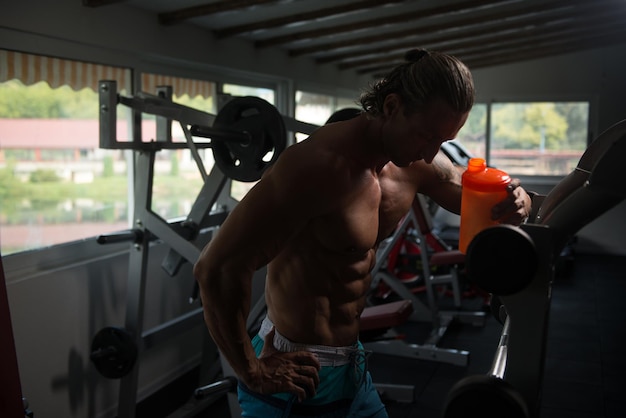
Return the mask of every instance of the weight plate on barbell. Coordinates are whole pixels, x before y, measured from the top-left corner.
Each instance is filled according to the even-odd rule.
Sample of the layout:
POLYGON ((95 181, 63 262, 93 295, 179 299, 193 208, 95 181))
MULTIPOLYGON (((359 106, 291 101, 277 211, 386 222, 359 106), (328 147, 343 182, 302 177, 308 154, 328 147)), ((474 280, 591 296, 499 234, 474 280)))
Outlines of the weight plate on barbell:
POLYGON ((99 373, 108 378, 115 379, 123 377, 131 371, 136 361, 138 354, 138 350, 130 333, 123 328, 113 327, 105 327, 94 336, 91 347, 91 353, 90 358, 99 373))
POLYGON ((286 148, 287 136, 286 130, 282 116, 275 107, 268 102, 258 97, 247 96, 235 98, 228 102, 217 115, 213 125, 215 129, 233 130, 246 133, 250 136, 250 141, 242 143, 236 141, 216 140, 212 142, 213 153, 216 165, 228 177, 235 180, 247 182, 252 182, 260 179, 264 171, 275 162, 282 151, 286 148))
POLYGON ((465 267, 469 281, 477 285, 485 291, 498 295, 510 295, 519 292, 527 287, 533 280, 538 267, 538 256, 536 247, 532 238, 520 228, 512 225, 504 224, 498 224, 487 228, 478 233, 471 241, 467 250, 465 267))

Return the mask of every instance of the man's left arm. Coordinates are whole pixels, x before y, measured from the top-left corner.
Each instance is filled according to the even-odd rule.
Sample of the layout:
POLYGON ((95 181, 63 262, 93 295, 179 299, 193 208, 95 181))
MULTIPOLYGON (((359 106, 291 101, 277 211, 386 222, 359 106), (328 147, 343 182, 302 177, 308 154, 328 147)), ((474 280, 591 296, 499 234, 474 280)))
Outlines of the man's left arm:
MULTIPOLYGON (((438 204, 447 210, 460 215, 462 188, 462 174, 466 167, 455 165, 443 152, 439 152, 430 165, 420 162, 417 173, 419 185, 418 191, 429 196, 438 204)), ((531 212, 532 198, 520 184, 520 180, 515 178, 507 187, 507 197, 492 208, 492 218, 506 224, 518 225, 527 220, 531 212)))

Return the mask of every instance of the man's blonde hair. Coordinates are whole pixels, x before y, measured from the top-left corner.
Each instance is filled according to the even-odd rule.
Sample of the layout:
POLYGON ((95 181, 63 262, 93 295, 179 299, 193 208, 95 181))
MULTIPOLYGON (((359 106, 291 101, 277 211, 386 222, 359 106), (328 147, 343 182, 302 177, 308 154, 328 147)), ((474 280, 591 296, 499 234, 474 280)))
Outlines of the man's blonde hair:
POLYGON ((474 104, 475 91, 471 73, 465 64, 453 56, 438 52, 421 49, 412 49, 405 54, 405 63, 396 67, 384 78, 374 83, 360 96, 360 102, 364 110, 374 116, 382 114, 384 100, 390 94, 394 93, 399 95, 408 111, 416 111, 435 99, 439 98, 444 100, 456 111, 463 113, 469 112, 474 104))

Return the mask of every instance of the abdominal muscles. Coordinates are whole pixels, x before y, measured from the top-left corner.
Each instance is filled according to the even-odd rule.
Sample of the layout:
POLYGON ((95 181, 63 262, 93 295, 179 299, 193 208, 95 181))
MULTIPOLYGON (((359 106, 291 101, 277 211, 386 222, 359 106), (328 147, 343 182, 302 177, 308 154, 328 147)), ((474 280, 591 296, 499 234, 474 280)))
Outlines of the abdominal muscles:
POLYGON ((301 240, 296 240, 268 266, 268 275, 266 287, 266 299, 268 306, 268 313, 280 333, 294 342, 312 344, 335 346, 352 345, 358 338, 359 320, 371 282, 370 271, 375 260, 375 252, 373 248, 365 249, 347 248, 341 251, 323 246, 314 238, 301 240))

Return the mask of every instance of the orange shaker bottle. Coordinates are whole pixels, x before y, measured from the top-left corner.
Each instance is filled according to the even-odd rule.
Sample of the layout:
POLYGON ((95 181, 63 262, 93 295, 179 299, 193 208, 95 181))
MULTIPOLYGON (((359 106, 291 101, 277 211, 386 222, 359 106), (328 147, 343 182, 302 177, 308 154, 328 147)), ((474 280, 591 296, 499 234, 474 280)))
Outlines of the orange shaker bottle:
POLYGON ((479 158, 471 158, 468 163, 468 167, 462 176, 462 196, 459 243, 459 249, 462 253, 466 253, 469 244, 475 235, 487 227, 498 224, 498 222, 491 219, 491 211, 493 206, 505 199, 507 195, 507 186, 511 181, 509 175, 503 171, 493 168, 487 168, 485 159, 479 158))

